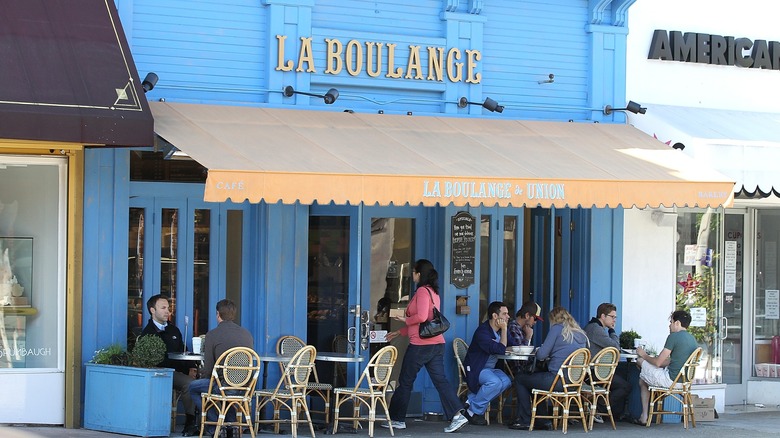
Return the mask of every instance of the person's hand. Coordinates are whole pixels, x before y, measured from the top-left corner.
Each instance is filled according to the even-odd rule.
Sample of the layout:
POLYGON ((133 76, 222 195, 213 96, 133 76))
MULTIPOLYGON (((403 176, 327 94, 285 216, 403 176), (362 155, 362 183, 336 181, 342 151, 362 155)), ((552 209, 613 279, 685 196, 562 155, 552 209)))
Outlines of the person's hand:
POLYGON ((390 331, 392 332, 388 332, 386 336, 386 339, 388 342, 391 341, 397 337, 400 336, 400 331, 390 331))
POLYGON ((406 317, 404 316, 395 316, 394 319, 398 321, 403 322, 405 323, 406 319, 406 317))
POLYGON ((189 368, 189 376, 193 378, 193 379, 197 379, 198 375, 198 371, 197 368, 189 368))
POLYGON ((641 358, 645 358, 643 357, 647 355, 643 347, 639 346, 636 350, 637 356, 641 358))
POLYGON ((498 325, 499 329, 504 330, 507 328, 507 320, 501 318, 497 318, 497 327, 498 325))
POLYGON ((522 330, 524 334, 525 339, 529 341, 530 342, 533 335, 533 330, 532 326, 528 325, 522 326, 522 330))

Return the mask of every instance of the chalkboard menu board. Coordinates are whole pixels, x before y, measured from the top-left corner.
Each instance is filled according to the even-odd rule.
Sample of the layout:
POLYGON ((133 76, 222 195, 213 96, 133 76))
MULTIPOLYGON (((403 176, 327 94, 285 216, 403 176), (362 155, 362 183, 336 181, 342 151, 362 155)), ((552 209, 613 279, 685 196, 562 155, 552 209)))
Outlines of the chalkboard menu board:
POLYGON ((464 289, 473 284, 475 279, 476 224, 475 217, 466 212, 460 212, 452 217, 451 242, 451 283, 457 288, 464 289))

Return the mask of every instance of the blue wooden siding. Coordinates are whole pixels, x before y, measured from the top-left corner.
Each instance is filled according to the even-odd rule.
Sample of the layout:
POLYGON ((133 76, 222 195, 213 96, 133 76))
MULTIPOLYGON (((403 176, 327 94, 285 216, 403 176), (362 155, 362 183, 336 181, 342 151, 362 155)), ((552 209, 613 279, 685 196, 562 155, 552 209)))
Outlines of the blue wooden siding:
POLYGON ((224 0, 217 2, 205 0, 167 0, 163 1, 135 0, 133 10, 132 23, 133 37, 131 43, 133 55, 142 78, 147 70, 156 72, 160 79, 155 90, 157 96, 175 96, 177 100, 199 102, 212 101, 258 103, 266 100, 265 94, 267 75, 264 55, 267 50, 266 25, 259 0, 224 0))

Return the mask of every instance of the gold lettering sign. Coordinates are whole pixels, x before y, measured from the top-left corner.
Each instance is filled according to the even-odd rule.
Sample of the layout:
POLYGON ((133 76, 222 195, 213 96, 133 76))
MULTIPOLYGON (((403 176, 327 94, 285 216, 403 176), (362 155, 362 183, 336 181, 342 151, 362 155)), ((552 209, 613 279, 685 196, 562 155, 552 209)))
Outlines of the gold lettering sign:
MULTIPOLYGON (((319 61, 324 64, 324 74, 339 75, 344 71, 351 76, 359 76, 364 70, 368 76, 375 78, 383 74, 387 78, 443 82, 445 78, 451 82, 464 82, 476 85, 481 82, 482 75, 479 71, 479 62, 482 58, 481 52, 477 50, 428 46, 410 45, 407 59, 400 61, 406 65, 396 66, 396 43, 350 40, 345 44, 334 38, 325 38, 326 48, 324 60, 319 61), (422 53, 427 53, 427 58, 423 58, 422 53)), ((277 35, 277 71, 289 71, 317 73, 317 61, 314 57, 312 37, 301 37, 296 57, 285 57, 286 35, 277 35)))

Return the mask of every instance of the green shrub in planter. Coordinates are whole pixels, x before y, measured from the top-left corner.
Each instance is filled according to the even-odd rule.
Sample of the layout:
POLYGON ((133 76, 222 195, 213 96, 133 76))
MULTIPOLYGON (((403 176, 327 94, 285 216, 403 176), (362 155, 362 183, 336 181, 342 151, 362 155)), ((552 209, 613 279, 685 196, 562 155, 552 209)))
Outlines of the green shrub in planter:
POLYGON ((166 353, 166 346, 164 342, 159 336, 147 335, 139 338, 130 354, 130 365, 135 367, 148 368, 155 367, 164 360, 166 353))

